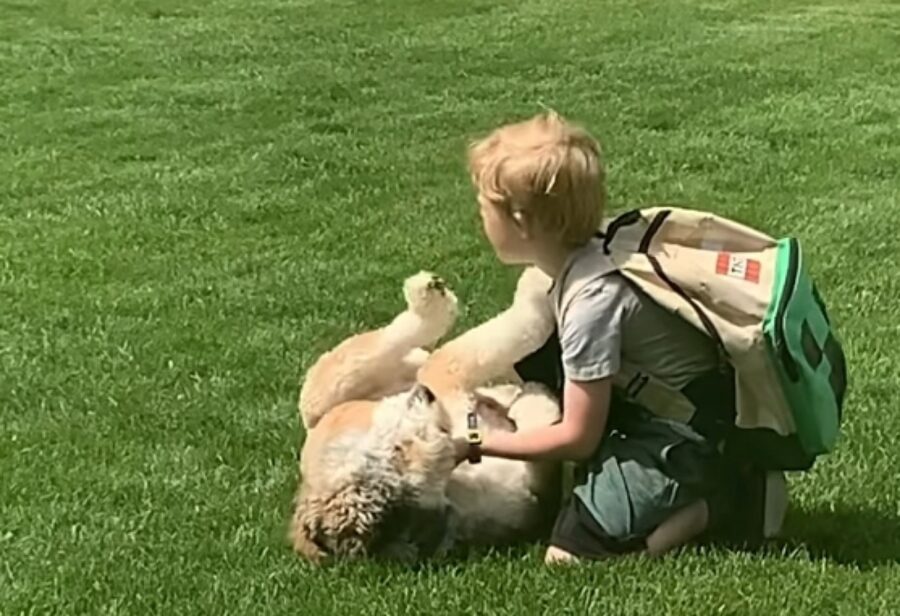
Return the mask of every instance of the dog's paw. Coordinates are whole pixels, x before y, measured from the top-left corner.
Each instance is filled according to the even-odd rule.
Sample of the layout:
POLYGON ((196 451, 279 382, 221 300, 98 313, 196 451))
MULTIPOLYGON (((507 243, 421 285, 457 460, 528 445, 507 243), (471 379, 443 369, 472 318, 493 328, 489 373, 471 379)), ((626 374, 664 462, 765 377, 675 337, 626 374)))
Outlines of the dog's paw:
POLYGON ((443 317, 452 320, 457 314, 457 299, 443 279, 436 275, 428 272, 421 272, 407 279, 404 284, 404 295, 409 311, 428 319, 439 319, 443 317))
POLYGON ((519 429, 529 429, 547 426, 552 424, 559 420, 562 416, 559 402, 546 387, 537 383, 529 382, 522 387, 520 394, 510 406, 509 415, 516 423, 519 429))

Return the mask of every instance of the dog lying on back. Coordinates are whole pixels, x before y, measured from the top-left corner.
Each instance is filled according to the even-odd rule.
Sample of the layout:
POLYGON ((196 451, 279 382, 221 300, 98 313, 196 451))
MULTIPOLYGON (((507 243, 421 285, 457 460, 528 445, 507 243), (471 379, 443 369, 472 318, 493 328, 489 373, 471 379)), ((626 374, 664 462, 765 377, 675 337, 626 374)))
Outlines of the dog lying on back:
POLYGON ((486 458, 479 465, 456 464, 452 438, 465 435, 466 413, 475 409, 483 431, 529 429, 548 425, 560 419, 559 403, 537 385, 520 383, 512 365, 538 348, 549 338, 553 323, 546 294, 550 281, 538 270, 529 269, 520 278, 512 304, 506 311, 430 352, 456 321, 458 300, 440 279, 424 272, 408 279, 403 287, 407 306, 388 326, 351 337, 320 357, 307 373, 300 393, 299 410, 307 434, 300 461, 301 478, 289 535, 297 553, 316 563, 330 557, 379 557, 411 561, 442 554, 457 546, 500 545, 537 538, 552 518, 559 493, 559 465, 486 458))

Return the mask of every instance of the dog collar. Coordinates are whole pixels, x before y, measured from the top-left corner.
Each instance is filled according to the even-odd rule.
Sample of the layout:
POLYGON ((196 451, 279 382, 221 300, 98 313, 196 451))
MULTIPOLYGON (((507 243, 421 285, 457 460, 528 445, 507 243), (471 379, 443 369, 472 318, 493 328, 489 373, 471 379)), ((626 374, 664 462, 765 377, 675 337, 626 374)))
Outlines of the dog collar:
POLYGON ((468 444, 468 448, 467 459, 470 464, 476 464, 481 462, 482 456, 481 446, 483 441, 481 429, 479 428, 477 411, 468 411, 467 418, 467 430, 466 437, 468 444))

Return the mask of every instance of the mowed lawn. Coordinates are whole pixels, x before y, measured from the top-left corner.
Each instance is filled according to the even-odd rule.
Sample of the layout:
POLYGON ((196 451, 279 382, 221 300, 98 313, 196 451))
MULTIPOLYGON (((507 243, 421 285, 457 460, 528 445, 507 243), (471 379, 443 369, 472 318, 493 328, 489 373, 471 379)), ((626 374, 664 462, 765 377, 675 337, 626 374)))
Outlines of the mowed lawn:
POLYGON ((220 0, 0 0, 0 613, 440 614, 887 614, 900 612, 900 376, 900 222, 900 5, 894 2, 738 1, 704 2, 549 0, 386 1, 220 0), (465 305, 457 332, 504 308, 517 275, 496 264, 481 236, 463 159, 467 142, 498 123, 531 115, 546 105, 585 125, 603 141, 614 210, 664 200, 717 211, 775 234, 799 236, 846 345, 851 385, 841 446, 808 473, 791 477, 792 501, 785 538, 757 554, 695 548, 657 561, 632 559, 565 570, 546 570, 536 546, 410 569, 366 564, 310 569, 291 553, 285 538, 302 436, 295 413, 299 378, 317 355, 350 333, 385 322, 401 307, 400 281, 421 268, 447 277, 465 305))

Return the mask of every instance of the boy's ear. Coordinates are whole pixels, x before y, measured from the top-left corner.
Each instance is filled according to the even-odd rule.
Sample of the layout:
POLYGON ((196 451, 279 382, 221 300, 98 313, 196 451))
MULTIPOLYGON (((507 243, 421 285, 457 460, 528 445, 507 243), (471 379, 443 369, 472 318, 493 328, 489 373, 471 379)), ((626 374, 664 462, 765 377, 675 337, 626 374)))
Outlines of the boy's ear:
POLYGON ((511 214, 514 223, 522 238, 525 239, 530 239, 531 234, 529 227, 529 221, 526 213, 520 210, 513 210, 511 214))

